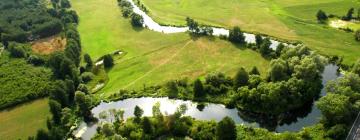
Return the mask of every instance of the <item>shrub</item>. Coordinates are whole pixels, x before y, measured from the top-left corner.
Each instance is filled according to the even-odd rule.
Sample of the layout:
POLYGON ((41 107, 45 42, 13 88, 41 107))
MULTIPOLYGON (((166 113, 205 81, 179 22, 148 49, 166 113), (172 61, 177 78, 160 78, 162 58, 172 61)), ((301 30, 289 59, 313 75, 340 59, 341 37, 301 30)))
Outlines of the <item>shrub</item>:
POLYGON ((95 75, 93 73, 89 72, 85 72, 81 74, 81 77, 82 81, 86 83, 90 81, 94 78, 95 75))

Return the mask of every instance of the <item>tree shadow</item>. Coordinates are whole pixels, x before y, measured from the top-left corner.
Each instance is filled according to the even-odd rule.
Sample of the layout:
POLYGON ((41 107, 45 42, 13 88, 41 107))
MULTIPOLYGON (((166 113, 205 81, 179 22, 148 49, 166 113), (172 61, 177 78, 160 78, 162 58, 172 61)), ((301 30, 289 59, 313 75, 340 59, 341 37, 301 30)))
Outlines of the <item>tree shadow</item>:
POLYGON ((137 32, 142 32, 140 31, 145 30, 143 29, 147 27, 139 27, 132 25, 132 29, 137 32))

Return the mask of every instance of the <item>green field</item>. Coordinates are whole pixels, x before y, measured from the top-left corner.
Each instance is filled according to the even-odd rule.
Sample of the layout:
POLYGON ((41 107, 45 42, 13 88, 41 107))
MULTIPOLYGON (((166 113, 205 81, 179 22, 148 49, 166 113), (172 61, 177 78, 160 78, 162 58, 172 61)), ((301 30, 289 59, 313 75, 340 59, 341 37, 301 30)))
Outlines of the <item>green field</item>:
POLYGON ((23 104, 15 107, 16 108, 10 108, 7 110, 0 111, 0 139, 5 140, 23 139, 27 139, 29 136, 33 136, 36 135, 37 130, 41 128, 46 129, 46 121, 47 117, 50 117, 50 115, 48 103, 48 99, 39 99, 32 102, 23 104))
POLYGON ((265 75, 269 62, 260 56, 260 54, 254 51, 233 45, 227 41, 221 40, 217 38, 209 38, 205 37, 194 39, 185 33, 173 34, 164 34, 155 32, 145 29, 134 29, 131 25, 129 20, 122 17, 116 0, 77 0, 72 2, 73 8, 78 12, 80 19, 79 31, 81 35, 83 50, 84 53, 88 53, 95 59, 119 49, 126 51, 127 55, 116 62, 116 64, 108 73, 109 80, 107 84, 99 93, 112 93, 123 88, 131 89, 143 87, 144 84, 148 85, 161 84, 168 80, 188 77, 191 80, 195 78, 203 76, 211 72, 221 71, 232 76, 241 66, 249 69, 254 66, 258 67, 263 75, 265 75))
POLYGON ((269 35, 281 39, 301 41, 314 50, 326 55, 336 55, 343 56, 345 64, 351 64, 360 58, 360 43, 355 41, 352 33, 348 33, 322 25, 318 24, 315 16, 317 11, 321 9, 328 13, 343 16, 351 7, 360 8, 360 2, 357 0, 306 0, 299 1, 289 0, 210 0, 212 1, 205 0, 141 0, 144 5, 149 9, 150 15, 158 22, 165 24, 185 25, 185 19, 188 15, 201 23, 229 28, 233 26, 239 26, 244 30, 248 32, 254 32, 269 35))

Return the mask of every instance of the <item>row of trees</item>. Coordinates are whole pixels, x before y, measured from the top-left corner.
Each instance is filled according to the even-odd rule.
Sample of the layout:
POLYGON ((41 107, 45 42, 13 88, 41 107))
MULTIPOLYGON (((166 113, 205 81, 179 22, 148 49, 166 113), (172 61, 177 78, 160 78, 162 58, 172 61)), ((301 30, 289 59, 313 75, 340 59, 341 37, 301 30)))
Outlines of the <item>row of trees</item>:
POLYGON ((160 104, 158 103, 152 107, 153 117, 142 117, 144 111, 140 107, 136 106, 134 110, 134 118, 130 118, 125 121, 123 117, 124 111, 120 110, 109 110, 109 113, 101 113, 102 118, 105 119, 109 117, 115 118, 115 122, 111 123, 105 123, 100 127, 98 132, 93 139, 104 139, 108 138, 123 139, 155 139, 160 137, 165 138, 179 138, 190 137, 197 140, 204 139, 213 139, 215 138, 219 140, 236 140, 237 136, 237 132, 235 123, 231 118, 227 117, 223 118, 219 123, 212 121, 208 122, 202 121, 196 121, 192 118, 183 116, 187 109, 186 105, 181 105, 174 114, 166 116, 161 113, 160 108, 160 104), (111 115, 113 116, 106 116, 111 115))
POLYGON ((213 28, 208 26, 201 26, 198 22, 193 19, 192 19, 189 17, 187 17, 186 20, 187 25, 189 29, 190 33, 198 35, 203 35, 212 36, 213 34, 213 28))
MULTIPOLYGON (((354 8, 350 8, 346 14, 347 15, 342 16, 341 19, 347 21, 354 20, 352 19, 356 20, 360 20, 360 7, 357 11, 357 16, 354 16, 355 12, 355 9, 354 8)), ((336 17, 336 15, 331 15, 333 14, 327 15, 323 10, 319 10, 316 15, 317 19, 320 23, 326 23, 326 21, 327 21, 329 17, 336 17)))
POLYGON ((125 0, 118 0, 118 6, 122 9, 122 13, 123 17, 127 18, 130 17, 131 17, 131 24, 135 27, 143 27, 144 21, 142 16, 133 12, 133 7, 129 1, 125 0))

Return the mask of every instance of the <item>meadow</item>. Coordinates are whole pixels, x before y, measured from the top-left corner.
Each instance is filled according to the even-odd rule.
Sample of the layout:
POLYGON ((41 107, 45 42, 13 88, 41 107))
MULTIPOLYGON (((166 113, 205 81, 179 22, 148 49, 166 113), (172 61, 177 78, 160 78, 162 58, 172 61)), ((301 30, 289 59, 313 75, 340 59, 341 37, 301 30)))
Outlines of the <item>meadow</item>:
POLYGON ((13 108, 9 108, 5 110, 0 111, 0 139, 8 140, 19 139, 26 139, 30 136, 32 136, 36 135, 37 130, 42 128, 43 129, 47 129, 46 124, 46 119, 51 116, 50 115, 48 103, 48 99, 39 99, 34 101, 22 104, 13 108))
POLYGON ((221 0, 214 0, 210 1, 206 0, 140 0, 150 12, 148 13, 156 21, 163 24, 176 25, 185 25, 185 18, 188 16, 198 21, 203 24, 218 26, 229 28, 236 26, 240 26, 244 31, 265 34, 280 39, 294 41, 300 41, 314 50, 325 55, 336 55, 344 57, 344 63, 350 65, 359 59, 360 43, 355 41, 352 33, 349 33, 323 25, 317 23, 316 16, 316 12, 321 9, 329 14, 344 15, 351 7, 360 8, 360 2, 356 0, 319 0, 315 1, 309 0, 298 1, 288 0, 232 0, 225 1, 221 0))
POLYGON ((263 58, 259 53, 217 38, 209 37, 193 38, 186 33, 172 34, 163 34, 145 29, 133 28, 129 20, 122 17, 116 0, 108 0, 104 1, 98 0, 78 0, 72 2, 73 7, 79 15, 81 21, 78 28, 81 35, 81 39, 83 48, 83 53, 88 53, 94 60, 106 54, 111 53, 117 50, 122 50, 128 53, 122 59, 115 61, 116 65, 108 71, 109 80, 104 88, 99 93, 108 95, 121 89, 136 89, 141 88, 145 85, 147 86, 161 84, 169 80, 179 79, 187 77, 190 81, 196 78, 204 76, 209 73, 219 71, 226 73, 228 75, 233 75, 241 67, 245 67, 248 71, 254 66, 258 67, 261 73, 265 76, 267 72, 269 61, 263 58))

